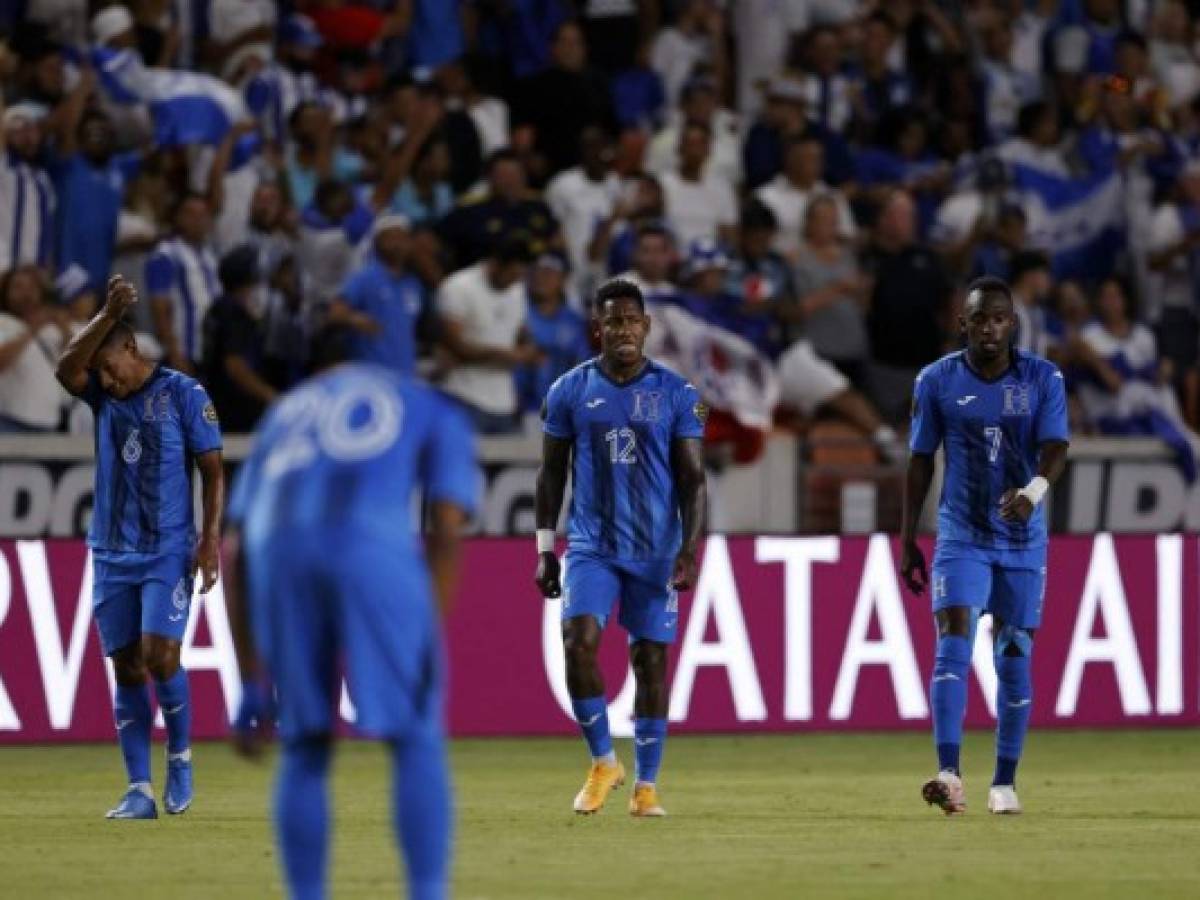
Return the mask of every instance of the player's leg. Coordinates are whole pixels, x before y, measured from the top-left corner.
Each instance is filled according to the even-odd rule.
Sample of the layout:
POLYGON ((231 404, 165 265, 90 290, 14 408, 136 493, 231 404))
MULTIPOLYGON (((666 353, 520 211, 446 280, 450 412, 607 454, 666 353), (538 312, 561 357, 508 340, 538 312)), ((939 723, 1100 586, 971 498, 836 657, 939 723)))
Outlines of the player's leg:
POLYGON ((443 733, 440 725, 429 723, 412 731, 402 739, 392 742, 393 770, 393 808, 394 824, 408 872, 409 896, 415 900, 443 900, 448 894, 449 871, 453 823, 451 782, 443 733))
POLYGON ((604 682, 598 664, 598 655, 603 628, 620 588, 619 577, 609 562, 592 556, 568 554, 563 582, 562 625, 566 679, 573 712, 589 749, 592 763, 584 785, 575 797, 574 809, 581 814, 594 813, 602 807, 610 792, 624 782, 625 772, 614 751, 610 733, 604 682))
POLYGON ((140 645, 140 598, 136 587, 123 567, 95 558, 93 562, 93 591, 94 615, 104 653, 111 658, 115 674, 114 712, 117 734, 128 778, 128 789, 119 803, 107 813, 107 818, 157 818, 157 811, 151 788, 150 761, 150 742, 152 717, 146 671, 140 645))
POLYGON ((967 555, 950 555, 940 547, 935 555, 930 585, 937 631, 935 661, 930 683, 930 701, 933 719, 933 730, 939 773, 922 787, 922 795, 927 802, 936 805, 948 815, 965 812, 965 795, 960 772, 960 758, 964 717, 966 712, 968 679, 979 613, 990 597, 990 568, 986 561, 967 555))
POLYGON ((142 650, 167 731, 167 772, 163 798, 165 810, 170 814, 180 814, 188 809, 193 799, 192 755, 190 745, 191 715, 190 688, 187 674, 181 663, 181 649, 191 601, 193 584, 188 557, 172 556, 157 561, 142 586, 142 650))
POLYGON ((627 565, 622 572, 620 622, 630 635, 630 657, 636 681, 635 710, 635 733, 636 785, 631 797, 629 810, 632 815, 656 817, 666 814, 658 798, 657 779, 666 743, 668 720, 667 662, 669 645, 676 637, 678 616, 678 596, 669 586, 673 560, 659 560, 627 565))
POLYGON ((1030 564, 1021 568, 997 567, 992 603, 994 614, 993 655, 997 676, 996 764, 988 805, 990 812, 1013 815, 1022 811, 1015 789, 1016 770, 1022 754, 1032 708, 1032 653, 1036 631, 1039 624, 1045 585, 1044 555, 1040 554, 1030 564))
POLYGON ((280 852, 285 871, 289 896, 294 900, 319 900, 327 896, 326 879, 330 824, 328 793, 328 775, 332 753, 332 740, 330 734, 312 734, 284 739, 274 797, 274 817, 280 852))

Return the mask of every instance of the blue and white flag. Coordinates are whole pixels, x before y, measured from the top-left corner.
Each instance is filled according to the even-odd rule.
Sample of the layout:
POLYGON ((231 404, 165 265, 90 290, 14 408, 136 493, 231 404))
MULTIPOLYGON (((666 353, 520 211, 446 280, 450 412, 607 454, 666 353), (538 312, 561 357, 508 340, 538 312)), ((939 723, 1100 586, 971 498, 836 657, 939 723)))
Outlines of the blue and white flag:
POLYGON ((103 89, 114 102, 129 105, 143 103, 148 106, 154 125, 156 144, 165 147, 190 144, 219 144, 234 123, 247 117, 247 110, 241 97, 226 83, 210 75, 158 68, 146 67, 134 50, 99 47, 93 50, 93 62, 103 89))
POLYGON ((1028 243, 1049 255, 1057 278, 1077 278, 1094 281, 1110 274, 1125 243, 1122 182, 1119 173, 1112 171, 1076 178, 1065 177, 1021 164, 1011 166, 1013 191, 1018 195, 1027 217, 1028 243))

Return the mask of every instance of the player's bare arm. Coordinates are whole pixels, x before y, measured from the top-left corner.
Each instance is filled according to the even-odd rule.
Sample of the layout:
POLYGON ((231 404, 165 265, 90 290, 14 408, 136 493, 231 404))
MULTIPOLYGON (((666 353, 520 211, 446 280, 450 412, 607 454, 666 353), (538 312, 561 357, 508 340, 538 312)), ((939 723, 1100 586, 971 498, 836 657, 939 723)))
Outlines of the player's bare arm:
POLYGON ((535 513, 538 536, 538 560, 535 580, 539 589, 547 599, 555 599, 561 596, 560 564, 553 548, 554 535, 565 492, 571 455, 572 441, 545 434, 543 438, 542 464, 538 471, 535 495, 535 513))
POLYGON ((902 557, 900 569, 901 575, 909 589, 918 595, 922 593, 928 583, 928 577, 925 558, 916 541, 916 534, 919 521, 934 475, 934 459, 931 454, 910 454, 907 468, 903 498, 902 529, 902 557))
POLYGON ((80 333, 73 338, 59 357, 55 374, 65 390, 76 396, 81 395, 88 385, 88 370, 97 351, 113 327, 138 300, 138 296, 133 286, 120 275, 113 275, 109 281, 104 305, 80 333))
POLYGON ((676 590, 689 590, 695 585, 697 577, 697 553, 699 542, 704 532, 707 503, 706 475, 703 460, 703 444, 699 438, 682 438, 672 441, 672 465, 677 493, 679 497, 683 537, 681 546, 674 563, 671 585, 676 590))
POLYGON ((260 756, 265 737, 266 717, 263 713, 263 706, 260 664, 250 625, 248 607, 246 601, 245 564, 239 528, 230 528, 225 531, 222 546, 225 602, 237 663, 241 678, 243 695, 231 734, 231 740, 236 751, 249 759, 260 756))
POLYGON ((1011 521, 1028 522, 1038 502, 1044 493, 1052 487, 1065 469, 1069 444, 1065 441, 1048 441, 1039 446, 1039 457, 1038 474, 1030 484, 1024 487, 1012 487, 1005 491, 1000 500, 1000 518, 1011 521))
POLYGON ((460 506, 444 501, 432 503, 430 528, 425 540, 426 556, 438 602, 443 618, 451 610, 457 586, 462 532, 467 520, 467 514, 460 506))
POLYGON ((220 541, 220 526, 224 501, 224 479, 222 454, 220 450, 211 450, 199 455, 196 461, 201 474, 203 515, 201 534, 197 545, 193 562, 193 571, 199 572, 202 578, 201 593, 207 593, 215 584, 219 569, 220 541))

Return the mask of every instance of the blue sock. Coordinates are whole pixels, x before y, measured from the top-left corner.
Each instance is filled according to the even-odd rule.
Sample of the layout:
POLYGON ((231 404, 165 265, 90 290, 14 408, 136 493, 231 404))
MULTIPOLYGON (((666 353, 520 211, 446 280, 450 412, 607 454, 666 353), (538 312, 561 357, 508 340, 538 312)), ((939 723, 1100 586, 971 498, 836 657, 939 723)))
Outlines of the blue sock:
POLYGON ((444 900, 448 895, 448 877, 452 831, 452 796, 444 742, 439 736, 428 733, 393 745, 393 809, 394 825, 407 866, 410 900, 444 900))
POLYGON ((634 728, 635 740, 636 781, 641 783, 655 784, 664 751, 667 732, 667 718, 635 718, 634 728))
POLYGON ((149 692, 146 685, 126 686, 118 684, 115 691, 114 710, 118 738, 130 783, 150 783, 150 740, 152 720, 149 692))
POLYGON ((158 702, 163 714, 167 732, 167 746, 169 754, 183 753, 189 748, 191 720, 190 687, 186 672, 181 666, 171 678, 161 682, 155 681, 155 689, 158 702))
POLYGON ((938 637, 935 664, 930 686, 930 695, 933 714, 934 738, 937 750, 939 770, 959 771, 959 758, 967 696, 967 680, 973 644, 969 638, 947 635, 938 637))
POLYGON ((606 698, 601 695, 596 697, 581 699, 572 699, 572 709, 590 750, 593 759, 600 759, 612 753, 613 749, 609 728, 606 698))
POLYGON ((290 898, 294 900, 320 900, 326 896, 326 877, 330 818, 328 804, 327 778, 332 752, 331 744, 324 737, 288 743, 283 747, 281 764, 276 783, 274 811, 276 830, 290 898))
POLYGON ((1031 660, 1029 654, 1032 644, 1027 632, 1020 632, 1018 636, 1005 636, 1006 626, 997 645, 995 660, 998 683, 997 690, 997 719, 996 742, 997 762, 993 785, 1013 785, 1018 761, 1021 756, 1032 707, 1031 660), (1021 655, 1007 655, 1005 649, 1014 644, 1019 647, 1021 655))

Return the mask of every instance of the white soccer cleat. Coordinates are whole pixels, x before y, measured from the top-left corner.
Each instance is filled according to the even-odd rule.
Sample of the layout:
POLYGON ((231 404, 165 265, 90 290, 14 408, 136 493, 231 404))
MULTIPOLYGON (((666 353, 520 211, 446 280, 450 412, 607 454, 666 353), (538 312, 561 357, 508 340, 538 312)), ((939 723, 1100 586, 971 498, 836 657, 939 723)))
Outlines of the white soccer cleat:
POLYGON ((961 777, 949 771, 942 771, 933 779, 925 783, 922 789, 922 797, 928 804, 938 806, 948 816, 965 813, 966 809, 965 789, 961 777))
POLYGON ((989 789, 988 804, 988 809, 992 814, 1003 815, 1017 815, 1022 813, 1022 808, 1013 785, 994 785, 989 789))

